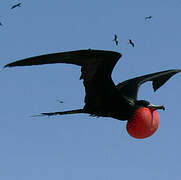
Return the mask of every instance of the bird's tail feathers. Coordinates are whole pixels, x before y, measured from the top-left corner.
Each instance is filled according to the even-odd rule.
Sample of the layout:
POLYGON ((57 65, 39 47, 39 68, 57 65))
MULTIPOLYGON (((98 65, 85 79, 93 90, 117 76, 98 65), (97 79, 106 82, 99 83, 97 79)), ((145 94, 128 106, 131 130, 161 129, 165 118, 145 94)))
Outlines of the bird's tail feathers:
POLYGON ((73 114, 81 113, 85 113, 84 109, 75 109, 77 110, 72 110, 59 112, 55 112, 45 113, 41 113, 40 115, 36 115, 32 117, 43 116, 51 116, 60 115, 73 114))

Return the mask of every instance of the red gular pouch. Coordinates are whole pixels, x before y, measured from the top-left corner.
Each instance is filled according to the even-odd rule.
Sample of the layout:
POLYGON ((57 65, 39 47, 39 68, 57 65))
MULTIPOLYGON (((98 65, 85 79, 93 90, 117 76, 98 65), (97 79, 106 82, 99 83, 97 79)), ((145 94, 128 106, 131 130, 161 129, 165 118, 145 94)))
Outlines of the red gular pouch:
POLYGON ((135 112, 130 120, 128 120, 126 128, 129 135, 135 138, 139 139, 143 139, 151 136, 157 130, 160 123, 160 118, 158 112, 157 113, 156 109, 151 109, 143 107, 141 108, 140 108, 135 112))

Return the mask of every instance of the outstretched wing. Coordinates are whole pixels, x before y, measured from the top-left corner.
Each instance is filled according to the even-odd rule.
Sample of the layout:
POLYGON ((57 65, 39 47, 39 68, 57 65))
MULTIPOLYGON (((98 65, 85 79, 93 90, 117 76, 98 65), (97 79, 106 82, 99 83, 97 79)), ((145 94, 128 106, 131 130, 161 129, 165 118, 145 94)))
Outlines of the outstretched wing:
POLYGON ((139 88, 142 84, 148 81, 152 81, 152 83, 154 91, 155 91, 159 88, 171 78, 172 76, 181 71, 181 70, 177 69, 171 69, 173 70, 168 70, 155 73, 149 74, 142 76, 127 80, 121 83, 120 83, 116 86, 119 92, 125 96, 129 98, 136 99, 137 99, 137 96, 139 88))
POLYGON ((40 65, 44 64, 63 63, 73 64, 81 66, 81 74, 80 79, 84 79, 85 92, 86 90, 85 102, 89 109, 92 109, 94 112, 94 109, 98 110, 104 106, 109 103, 111 105, 110 101, 114 101, 116 96, 117 90, 112 80, 111 75, 113 69, 116 63, 121 56, 121 54, 117 52, 100 50, 94 50, 88 49, 90 50, 83 50, 64 52, 44 55, 28 58, 11 63, 4 66, 5 67, 23 66, 40 65))

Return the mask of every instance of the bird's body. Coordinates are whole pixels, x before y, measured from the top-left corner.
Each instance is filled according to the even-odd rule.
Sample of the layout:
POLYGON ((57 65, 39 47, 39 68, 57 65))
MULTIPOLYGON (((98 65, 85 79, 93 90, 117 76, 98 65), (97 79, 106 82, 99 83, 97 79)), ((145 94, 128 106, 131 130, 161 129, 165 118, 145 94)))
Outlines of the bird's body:
POLYGON ((116 34, 114 36, 113 42, 114 41, 117 46, 118 44, 118 38, 116 34))
POLYGON ((56 100, 60 103, 64 103, 64 102, 60 100, 56 100))
POLYGON ((134 48, 135 45, 134 44, 132 40, 130 38, 128 43, 134 48))
POLYGON ((102 117, 111 117, 115 119, 122 120, 130 120, 133 116, 136 111, 142 107, 153 110, 160 109, 164 110, 164 106, 158 105, 160 106, 153 105, 147 101, 143 100, 137 100, 137 94, 140 86, 144 83, 148 81, 152 81, 153 87, 155 91, 161 86, 170 78, 181 70, 175 69, 163 71, 142 76, 127 80, 116 85, 114 83, 111 77, 112 71, 117 62, 121 56, 121 54, 117 52, 100 50, 82 50, 57 53, 39 56, 28 58, 21 60, 5 65, 5 67, 24 66, 47 64, 62 63, 73 64, 81 66, 81 74, 80 79, 83 79, 83 83, 85 87, 85 98, 84 100, 85 104, 83 108, 79 109, 60 112, 42 113, 42 115, 48 115, 46 116, 69 114, 83 113, 87 113, 93 116, 102 117))
POLYGON ((21 3, 18 3, 14 5, 10 8, 13 9, 17 7, 21 7, 21 3))
POLYGON ((152 16, 146 16, 145 19, 146 20, 152 19, 152 16))

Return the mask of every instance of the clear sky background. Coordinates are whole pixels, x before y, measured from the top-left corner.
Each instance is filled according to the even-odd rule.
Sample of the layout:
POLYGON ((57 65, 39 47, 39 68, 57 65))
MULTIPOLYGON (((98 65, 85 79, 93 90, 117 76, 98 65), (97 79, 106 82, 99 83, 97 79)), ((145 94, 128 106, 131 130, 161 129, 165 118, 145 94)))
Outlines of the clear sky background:
POLYGON ((116 120, 109 118, 96 118, 81 114, 62 116, 33 118, 30 116, 45 112, 60 111, 79 108, 83 107, 85 94, 83 84, 79 81, 80 67, 73 65, 60 64, 28 67, 11 68, 3 69, 4 64, 23 58, 50 53, 91 48, 96 49, 111 50, 120 52, 124 55, 117 64, 113 72, 112 77, 115 83, 137 76, 168 69, 181 68, 181 1, 177 0, 114 0, 53 0, 49 1, 41 0, 21 0, 22 6, 11 10, 11 6, 19 2, 12 0, 0 0, 0 21, 3 25, 0 29, 0 64, 1 68, 0 73, 1 94, 0 109, 0 179, 7 180, 61 180, 110 180, 122 179, 171 180, 169 179, 180 180, 181 164, 181 130, 181 119, 180 114, 181 100, 181 74, 177 74, 154 94, 151 83, 144 84, 139 91, 139 99, 146 99, 155 104, 162 104, 166 107, 166 111, 159 111, 161 123, 156 133, 149 138, 141 140, 134 139, 128 135, 125 128, 126 122, 116 120), (114 34, 118 34, 119 47, 112 41, 114 34), (136 45, 134 49, 128 43, 128 39, 132 39, 136 45), (145 16, 154 16, 151 20, 145 20, 145 16), (63 105, 56 100, 64 101, 63 105))

